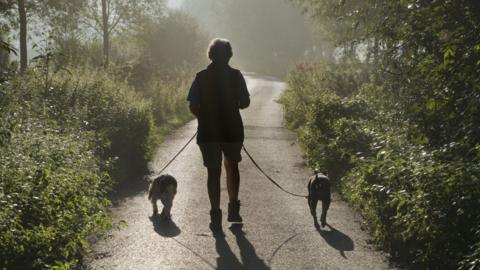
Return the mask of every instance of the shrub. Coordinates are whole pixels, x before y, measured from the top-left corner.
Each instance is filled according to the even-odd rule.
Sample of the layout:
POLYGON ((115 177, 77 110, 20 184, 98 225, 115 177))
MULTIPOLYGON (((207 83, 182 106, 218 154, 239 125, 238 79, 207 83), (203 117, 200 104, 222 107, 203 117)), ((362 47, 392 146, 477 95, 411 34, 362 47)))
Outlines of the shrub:
POLYGON ((340 76, 343 65, 318 65, 314 66, 302 65, 288 76, 288 87, 281 100, 285 110, 285 117, 287 124, 290 128, 297 128, 299 139, 304 149, 306 158, 311 167, 328 171, 331 178, 337 180, 352 166, 352 158, 359 153, 369 152, 369 140, 368 130, 364 127, 363 120, 372 116, 362 98, 350 98, 347 93, 351 91, 350 95, 358 90, 346 90, 345 85, 357 85, 348 74, 342 77, 345 81, 335 82, 340 76))
POLYGON ((130 89, 126 83, 117 80, 106 72, 100 71, 90 71, 86 69, 71 69, 70 74, 64 73, 57 73, 42 83, 38 78, 38 73, 12 82, 14 89, 25 89, 23 94, 27 100, 33 93, 34 103, 42 105, 34 108, 36 114, 46 113, 48 117, 63 123, 68 127, 72 121, 79 121, 85 130, 94 131, 97 138, 103 144, 108 146, 98 150, 97 154, 104 160, 116 160, 112 168, 113 178, 118 181, 125 181, 131 178, 145 173, 147 169, 147 163, 153 153, 153 119, 150 101, 130 89))
POLYGON ((88 247, 86 239, 89 234, 109 228, 110 223, 106 208, 109 204, 106 194, 110 185, 110 178, 99 166, 100 162, 94 153, 96 143, 93 134, 77 128, 65 129, 50 121, 29 118, 18 120, 8 140, 4 140, 0 152, 0 269, 42 269, 47 268, 68 269, 79 263, 79 259, 88 247))
POLYGON ((405 116, 403 104, 390 93, 384 89, 385 85, 376 85, 358 75, 353 83, 341 82, 352 73, 349 68, 337 69, 342 64, 332 64, 331 68, 319 65, 307 69, 303 66, 291 73, 282 101, 285 108, 287 124, 296 130, 310 165, 333 172, 332 180, 341 180, 341 193, 351 203, 363 212, 378 243, 397 260, 420 269, 476 269, 480 264, 479 248, 480 238, 480 153, 478 145, 472 147, 471 137, 438 145, 438 140, 430 144, 430 130, 425 133, 423 128, 405 116), (340 93, 339 85, 354 86, 353 91, 345 95, 340 93))
POLYGON ((39 269, 43 268, 66 269, 77 267, 88 247, 86 240, 90 234, 109 228, 111 224, 106 208, 109 204, 107 194, 111 189, 112 183, 110 179, 123 180, 144 171, 152 148, 153 119, 150 102, 132 91, 123 83, 113 80, 107 73, 73 69, 69 74, 50 74, 38 71, 14 78, 0 86, 0 269, 39 269))
POLYGON ((146 95, 150 98, 152 105, 152 110, 155 122, 156 125, 165 129, 169 129, 171 126, 176 127, 192 119, 192 115, 189 110, 186 98, 191 82, 186 79, 181 78, 174 80, 155 80, 151 82, 146 91, 146 95))
POLYGON ((362 209, 373 228, 378 241, 398 259, 412 261, 420 267, 445 267, 445 269, 453 269, 461 258, 465 255, 476 242, 472 237, 480 221, 480 212, 478 207, 480 192, 479 178, 480 170, 478 160, 451 160, 447 158, 464 147, 455 144, 447 145, 437 150, 429 150, 424 147, 403 143, 396 137, 387 138, 385 147, 380 150, 375 158, 369 158, 357 163, 357 167, 343 178, 343 194, 362 209))

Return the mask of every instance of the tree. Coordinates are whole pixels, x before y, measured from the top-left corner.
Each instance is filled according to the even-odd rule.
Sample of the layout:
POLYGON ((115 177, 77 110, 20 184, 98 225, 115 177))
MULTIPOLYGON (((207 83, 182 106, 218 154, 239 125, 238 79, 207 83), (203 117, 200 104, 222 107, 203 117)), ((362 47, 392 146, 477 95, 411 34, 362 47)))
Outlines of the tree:
POLYGON ((345 55, 352 56, 356 56, 357 48, 361 45, 377 50, 379 49, 378 32, 379 27, 385 18, 389 6, 395 6, 398 1, 378 0, 350 1, 340 0, 341 1, 331 0, 289 0, 299 6, 310 16, 315 20, 323 37, 328 39, 336 45, 345 55))
POLYGON ((27 67, 28 63, 27 54, 27 20, 25 4, 25 0, 18 0, 17 4, 19 19, 20 29, 19 33, 20 43, 20 72, 24 72, 27 67))
POLYGON ((306 50, 312 46, 312 28, 302 15, 301 10, 287 1, 269 0, 256 1, 252 0, 237 1, 233 0, 188 0, 184 2, 184 7, 202 22, 213 35, 225 37, 231 40, 235 56, 233 60, 242 67, 254 71, 282 76, 291 65, 304 56, 306 50))
POLYGON ((205 46, 209 42, 208 37, 204 32, 199 29, 197 20, 187 13, 180 11, 171 11, 166 16, 159 18, 145 18, 143 22, 135 30, 130 40, 134 41, 133 47, 135 47, 135 56, 129 58, 137 60, 131 61, 132 65, 131 76, 129 81, 138 89, 145 89, 153 78, 169 79, 178 77, 179 72, 189 72, 192 70, 198 70, 201 66, 205 65, 207 60, 205 52, 205 46))
POLYGON ((165 6, 164 0, 141 0, 137 1, 123 0, 89 0, 86 8, 84 23, 102 37, 103 45, 104 63, 105 67, 109 65, 110 59, 111 36, 117 31, 127 28, 129 24, 135 23, 145 16, 159 16, 163 14, 163 10, 165 6))
POLYGON ((28 65, 27 44, 28 32, 28 23, 29 19, 33 18, 54 28, 55 26, 54 22, 67 17, 74 17, 76 12, 81 8, 83 1, 81 0, 64 1, 58 0, 5 0, 0 3, 0 12, 8 21, 11 27, 18 27, 20 50, 20 72, 24 72, 28 65))
MULTIPOLYGON (((17 52, 15 48, 10 44, 8 39, 9 29, 8 24, 0 22, 0 73, 3 72, 3 71, 8 64, 9 60, 9 56, 11 52, 12 53, 16 54, 17 52)), ((5 3, 0 2, 0 14, 4 14, 4 10, 8 9, 5 7, 5 3)))
MULTIPOLYGON (((480 2, 476 0, 456 0, 421 1, 411 0, 391 1, 377 0, 355 1, 321 0, 299 0, 307 11, 322 26, 329 38, 345 51, 355 52, 350 46, 367 46, 375 61, 364 61, 354 68, 367 73, 367 80, 353 98, 367 101, 368 111, 376 113, 380 121, 372 119, 365 130, 379 130, 371 133, 385 144, 380 153, 389 153, 380 157, 374 154, 370 163, 363 163, 349 175, 356 180, 362 173, 365 186, 345 184, 346 189, 353 188, 359 204, 374 206, 368 212, 375 226, 375 233, 383 246, 389 249, 393 255, 417 264, 414 268, 431 269, 480 269, 480 218, 477 199, 480 188, 478 174, 480 135, 480 34, 480 2), (376 185, 392 193, 400 191, 401 196, 391 195, 379 196, 365 191, 376 185), (417 218, 413 212, 422 212, 417 218), (462 205, 453 204, 460 200, 462 205), (335 24, 342 27, 336 29, 335 24)), ((345 54, 344 58, 348 60, 353 55, 345 54)))

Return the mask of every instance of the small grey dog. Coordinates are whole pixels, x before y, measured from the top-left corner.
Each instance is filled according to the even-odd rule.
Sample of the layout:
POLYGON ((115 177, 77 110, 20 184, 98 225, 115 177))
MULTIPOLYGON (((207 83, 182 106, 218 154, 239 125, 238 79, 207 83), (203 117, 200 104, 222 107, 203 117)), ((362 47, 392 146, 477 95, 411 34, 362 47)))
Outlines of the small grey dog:
POLYGON ((317 229, 319 228, 316 211, 318 200, 322 201, 322 211, 320 220, 323 228, 326 224, 326 220, 327 212, 329 208, 331 201, 330 181, 328 177, 321 173, 315 172, 315 174, 310 177, 308 184, 308 204, 312 215, 314 219, 314 224, 317 229))
POLYGON ((153 180, 150 184, 148 192, 148 199, 151 201, 153 209, 153 216, 158 215, 157 200, 160 199, 164 207, 160 215, 161 218, 167 219, 171 219, 171 210, 173 203, 174 196, 176 195, 177 189, 177 180, 172 176, 167 174, 165 175, 161 175, 153 180))

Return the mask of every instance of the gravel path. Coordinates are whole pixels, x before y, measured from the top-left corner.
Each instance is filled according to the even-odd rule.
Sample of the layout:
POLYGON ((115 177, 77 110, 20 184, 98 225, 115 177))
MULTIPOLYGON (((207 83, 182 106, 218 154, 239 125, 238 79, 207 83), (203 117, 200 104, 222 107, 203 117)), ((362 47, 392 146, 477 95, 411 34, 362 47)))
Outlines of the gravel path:
MULTIPOLYGON (((244 154, 240 166, 241 176, 240 199, 242 203, 241 212, 245 225, 232 227, 226 222, 227 197, 224 172, 222 176, 222 208, 224 212, 224 237, 214 237, 208 229, 209 217, 209 205, 206 187, 206 170, 202 165, 201 155, 196 144, 192 143, 165 172, 176 177, 179 183, 178 193, 174 201, 172 213, 174 223, 168 224, 153 222, 149 219, 151 208, 143 188, 135 188, 112 210, 115 221, 126 220, 127 227, 114 231, 104 240, 98 241, 93 247, 90 265, 96 269, 290 269, 390 269, 386 255, 375 250, 368 244, 370 237, 360 227, 360 217, 335 195, 327 219, 330 226, 319 232, 315 229, 308 208, 306 199, 289 196, 274 186, 262 176, 244 154)), ((306 182, 311 172, 305 165, 300 148, 295 142, 296 135, 283 127, 281 106, 275 102, 280 96, 285 84, 271 79, 252 75, 246 76, 252 99, 251 107, 242 112, 246 135, 245 146, 265 171, 287 189, 296 193, 306 194, 306 182)), ((158 171, 196 131, 196 120, 171 134, 159 148, 152 166, 158 171)))

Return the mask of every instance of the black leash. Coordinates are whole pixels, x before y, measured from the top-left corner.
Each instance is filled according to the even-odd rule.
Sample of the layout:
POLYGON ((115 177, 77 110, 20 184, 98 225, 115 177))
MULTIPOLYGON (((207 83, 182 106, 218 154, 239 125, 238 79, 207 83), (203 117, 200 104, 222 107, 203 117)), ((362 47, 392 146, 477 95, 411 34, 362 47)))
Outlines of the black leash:
MULTIPOLYGON (((252 162, 261 173, 271 182, 280 189, 286 193, 296 197, 308 198, 309 197, 305 195, 301 195, 293 193, 285 189, 281 186, 267 174, 265 172, 258 164, 253 158, 247 150, 244 145, 242 146, 244 151, 252 162)), ((197 135, 198 131, 197 131, 179 151, 157 174, 158 175, 159 175, 177 158, 186 148, 197 135)))
POLYGON ((189 139, 189 140, 179 151, 162 169, 156 174, 159 175, 175 160, 185 149, 197 135, 198 131, 189 139))
POLYGON ((247 150, 243 144, 243 149, 244 151, 252 162, 262 174, 276 186, 280 189, 286 193, 296 197, 308 198, 309 197, 305 195, 301 195, 293 193, 285 189, 281 186, 274 180, 268 175, 264 172, 264 170, 260 167, 247 150))

